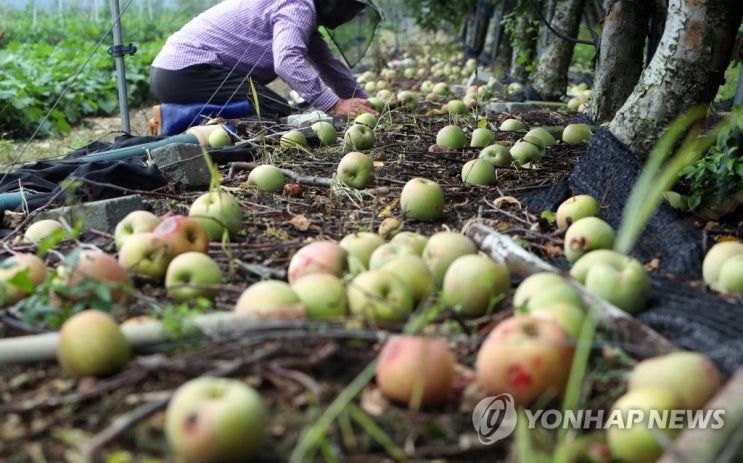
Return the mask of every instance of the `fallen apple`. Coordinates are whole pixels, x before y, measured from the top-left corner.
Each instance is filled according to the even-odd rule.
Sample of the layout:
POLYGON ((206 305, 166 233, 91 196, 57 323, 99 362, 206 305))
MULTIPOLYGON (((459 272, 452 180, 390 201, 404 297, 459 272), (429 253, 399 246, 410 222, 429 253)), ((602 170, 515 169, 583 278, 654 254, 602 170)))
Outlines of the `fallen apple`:
POLYGON ((572 123, 574 124, 569 124, 563 129, 562 138, 563 142, 570 144, 577 144, 589 140, 593 135, 589 126, 584 123, 572 123))
POLYGON ((527 315, 508 317, 502 321, 489 333, 478 351, 475 365, 476 377, 487 394, 496 395, 507 393, 512 395, 516 403, 527 406, 537 399, 553 399, 562 395, 566 386, 574 353, 574 342, 566 331, 553 321, 527 315))
POLYGON ((718 282, 720 270, 725 261, 733 256, 743 254, 743 244, 739 241, 721 241, 714 244, 706 253, 702 265, 702 275, 706 284, 710 286, 718 282))
POLYGON ((144 277, 149 278, 155 281, 161 281, 164 277, 167 269, 173 257, 173 252, 165 240, 152 232, 134 234, 125 241, 118 253, 118 262, 128 272, 138 277, 144 277))
POLYGON ((117 249, 120 249, 126 239, 135 234, 146 232, 152 232, 162 219, 152 212, 145 210, 135 210, 130 212, 117 222, 114 231, 114 242, 117 249))
POLYGON ((512 161, 512 157, 508 148, 503 145, 495 143, 485 147, 478 153, 478 158, 486 160, 494 166, 499 167, 510 165, 512 161))
MULTIPOLYGON (((377 233, 362 231, 360 232, 350 233, 346 235, 339 241, 339 245, 348 252, 349 260, 355 260, 362 269, 368 269, 370 257, 373 251, 379 246, 385 243, 384 238, 377 233)), ((354 268, 353 264, 348 267, 354 268)))
POLYGON ((329 273, 341 278, 348 269, 348 252, 336 242, 331 240, 319 240, 307 244, 302 247, 291 257, 287 271, 287 276, 289 283, 293 283, 297 279, 305 274, 314 273, 329 273))
POLYGON ((436 143, 439 146, 452 149, 459 149, 465 146, 467 139, 464 130, 457 125, 452 124, 444 127, 437 132, 436 143))
POLYGON ((87 376, 106 376, 117 372, 124 368, 132 356, 132 349, 129 342, 122 332, 118 323, 110 314, 98 310, 88 309, 77 313, 66 320, 62 325, 59 331, 59 339, 56 352, 57 360, 64 371, 69 375, 77 378, 87 376))
POLYGON ((736 293, 738 294, 743 293, 743 254, 739 254, 731 257, 725 260, 720 268, 717 282, 711 286, 715 290, 725 294, 736 293))
POLYGON ((548 272, 537 272, 525 278, 515 289, 512 298, 512 302, 517 311, 529 313, 535 311, 544 305, 550 305, 556 303, 566 303, 580 308, 585 309, 581 295, 566 278, 556 273, 548 272))
POLYGON ((327 121, 316 121, 310 126, 313 131, 323 146, 329 146, 333 144, 337 141, 337 131, 334 125, 327 121))
POLYGON ((643 359, 633 367, 627 381, 628 390, 635 390, 648 387, 665 387, 671 389, 680 399, 682 408, 689 410, 699 410, 720 391, 723 383, 723 375, 710 358, 700 352, 686 351, 679 351, 643 359))
POLYGON ((193 217, 181 215, 175 215, 164 218, 151 232, 166 242, 172 253, 173 257, 183 253, 193 251, 207 253, 209 248, 209 237, 205 229, 200 222, 193 217))
POLYGON ((527 314, 534 317, 547 319, 555 322, 569 334, 574 339, 579 338, 581 330, 586 319, 586 312, 584 308, 571 303, 559 301, 555 302, 545 302, 536 306, 527 312, 517 311, 517 315, 527 314))
POLYGON ((242 212, 241 205, 231 193, 223 190, 214 190, 205 193, 196 198, 189 208, 188 215, 198 220, 207 233, 211 241, 221 242, 225 233, 231 238, 235 237, 242 227, 242 212))
POLYGON ((207 141, 210 147, 216 147, 231 146, 233 143, 232 139, 230 135, 225 128, 219 127, 212 131, 208 136, 207 141))
POLYGON ((268 423, 268 414, 258 392, 243 381, 231 378, 203 376, 189 380, 177 388, 170 400, 165 412, 165 433, 170 449, 186 463, 220 463, 230 461, 247 461, 259 452, 265 441, 265 433, 268 423))
POLYGON ((438 220, 443 216, 445 199, 443 191, 441 187, 436 181, 421 177, 416 177, 405 183, 400 195, 400 204, 401 210, 405 217, 409 219, 423 221, 434 221, 438 220))
POLYGON ((379 268, 388 270, 397 275, 411 290, 414 306, 423 300, 433 292, 433 276, 430 270, 419 254, 402 254, 389 260, 379 268))
POLYGON ((210 255, 200 252, 190 251, 175 256, 166 269, 164 284, 169 298, 176 302, 186 302, 200 297, 210 300, 214 300, 220 292, 218 285, 223 284, 223 274, 217 262, 210 255))
POLYGON ((305 307, 307 313, 307 317, 311 319, 325 319, 342 317, 347 315, 347 304, 346 287, 343 281, 338 277, 334 275, 325 273, 315 273, 302 276, 291 284, 292 289, 305 307))
POLYGON ((372 114, 368 112, 362 112, 356 116, 354 120, 354 124, 361 124, 373 129, 377 126, 378 122, 378 118, 372 114))
POLYGON ((297 294, 288 283, 282 280, 276 280, 270 279, 256 282, 247 287, 241 294, 235 304, 233 310, 239 313, 253 313, 263 317, 270 317, 273 315, 281 319, 284 310, 301 305, 301 300, 297 294))
POLYGON ((365 151, 370 149, 373 147, 375 140, 373 129, 366 125, 355 123, 347 128, 344 135, 344 141, 352 150, 361 151, 365 151))
POLYGON ((600 211, 600 205, 596 199, 592 196, 587 194, 579 194, 570 197, 559 204, 556 213, 556 223, 558 228, 562 229, 566 228, 572 223, 582 218, 587 217, 598 216, 600 211))
POLYGON ((399 92, 398 91, 396 99, 399 107, 409 111, 415 110, 418 106, 418 94, 411 90, 403 90, 399 92))
POLYGON ((293 129, 288 131, 281 135, 279 142, 280 147, 289 152, 296 152, 302 149, 307 148, 308 144, 307 139, 303 132, 293 129))
POLYGON ((431 91, 434 95, 441 96, 446 96, 451 95, 451 90, 449 84, 445 82, 437 82, 432 87, 431 91))
POLYGON ((500 131, 509 132, 521 131, 526 130, 526 124, 518 119, 511 118, 507 118, 500 123, 499 129, 500 131))
POLYGON ((424 407, 441 405, 451 398, 454 386, 456 362, 444 339, 431 339, 418 336, 394 335, 385 342, 380 352, 376 369, 376 384, 387 398, 407 406, 414 410, 424 407))
POLYGON ((672 389, 661 387, 646 387, 627 392, 618 398, 611 407, 611 414, 620 413, 622 425, 608 426, 606 432, 608 445, 613 459, 621 462, 644 463, 653 463, 663 454, 666 442, 675 438, 679 431, 678 429, 669 429, 668 424, 669 420, 654 420, 651 427, 650 417, 652 412, 660 416, 663 412, 668 412, 681 408, 681 401, 672 389))
MULTIPOLYGON (((133 287, 133 282, 127 271, 118 261, 115 257, 98 249, 86 248, 76 248, 69 253, 57 268, 57 280, 59 284, 69 288, 75 288, 92 282, 104 285, 110 289, 110 299, 116 303, 125 303, 133 287)), ((77 292, 76 296, 83 300, 96 298, 98 297, 96 288, 91 287, 85 291, 77 292)))
POLYGON ((341 183, 351 188, 358 189, 362 189, 367 187, 374 177, 374 167, 373 160, 366 154, 356 151, 351 151, 344 155, 339 162, 336 170, 337 176, 341 183))
POLYGON ((564 239, 564 251, 566 259, 572 264, 588 252, 597 249, 611 249, 614 245, 615 233, 612 227, 605 221, 597 217, 591 216, 578 219, 567 228, 564 239))
POLYGON ((42 284, 46 279, 48 272, 46 265, 42 259, 35 254, 29 253, 19 252, 0 262, 0 306, 6 306, 17 302, 32 292, 34 288, 42 284))
POLYGON ((435 233, 429 237, 421 255, 429 268, 433 274, 435 287, 440 288, 443 282, 445 274, 450 264, 457 258, 463 255, 477 253, 477 248, 474 242, 467 236, 461 233, 453 231, 441 231, 435 233))
POLYGON ((523 165, 541 160, 541 147, 522 138, 512 145, 509 151, 514 164, 519 165, 523 165))
POLYGON ((382 243, 380 246, 376 247, 370 256, 368 268, 371 270, 380 268, 392 260, 402 255, 417 255, 416 251, 409 245, 398 242, 393 242, 382 243))
POLYGON ((525 134, 524 138, 529 137, 535 137, 540 139, 542 146, 546 148, 550 147, 556 144, 556 141, 553 135, 546 129, 542 127, 536 127, 531 129, 525 134))
POLYGON ((50 236, 65 229, 60 221, 52 219, 41 219, 43 220, 38 220, 29 225, 23 236, 23 241, 27 243, 38 243, 50 236))
POLYGON ((262 164, 252 169, 248 177, 248 184, 254 186, 263 192, 274 193, 283 190, 285 179, 284 174, 280 168, 271 164, 262 164))
POLYGON ((470 146, 475 147, 483 148, 492 144, 495 143, 495 134, 489 128, 483 127, 478 127, 473 130, 471 135, 470 146))
POLYGON ((393 236, 390 240, 390 242, 399 243, 411 246, 415 250, 416 254, 421 255, 429 237, 418 232, 407 230, 403 230, 393 236))
POLYGON ((351 314, 374 320, 395 323, 405 321, 413 310, 413 297, 411 288, 396 274, 388 270, 382 269, 376 269, 359 273, 347 286, 348 306, 351 314))
POLYGON ((443 281, 440 296, 440 301, 465 317, 478 317, 490 314, 503 302, 508 295, 511 285, 509 269, 504 265, 497 263, 490 257, 478 254, 467 254, 457 258, 451 263, 446 272, 443 281))
POLYGON ((463 183, 467 186, 490 186, 496 183, 497 179, 497 175, 494 166, 486 160, 477 158, 468 161, 464 164, 461 170, 461 178, 463 183))
POLYGON ((463 101, 458 99, 454 99, 449 101, 446 106, 447 110, 450 115, 464 115, 469 114, 469 110, 466 105, 463 101))

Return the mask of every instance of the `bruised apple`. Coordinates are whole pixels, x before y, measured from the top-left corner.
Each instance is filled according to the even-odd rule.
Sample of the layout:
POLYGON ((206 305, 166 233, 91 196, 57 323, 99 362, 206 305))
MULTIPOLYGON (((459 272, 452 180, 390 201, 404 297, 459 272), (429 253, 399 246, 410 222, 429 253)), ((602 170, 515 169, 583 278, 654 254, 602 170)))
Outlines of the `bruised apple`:
POLYGON ((489 333, 478 352, 475 366, 477 379, 489 395, 508 393, 512 395, 517 403, 526 406, 538 398, 558 398, 564 391, 571 367, 574 351, 574 343, 567 332, 556 323, 550 320, 525 315, 511 317, 502 321, 489 333))
POLYGON ((182 384, 174 393, 167 407, 165 415, 165 430, 167 441, 171 449, 186 463, 208 463, 241 462, 249 460, 259 452, 265 441, 265 432, 268 422, 268 414, 257 391, 244 382, 236 379, 204 376, 190 380, 182 384))
MULTIPOLYGON (((88 282, 96 282, 111 288, 111 297, 114 302, 124 302, 133 286, 133 282, 127 271, 118 261, 115 257, 100 250, 88 248, 78 248, 69 254, 57 269, 57 275, 58 281, 68 288, 73 288, 88 282)), ((90 288, 82 297, 88 296, 92 298, 96 297, 94 288, 90 288)))
POLYGON ((563 201, 558 207, 556 211, 556 223, 558 228, 563 229, 568 227, 571 223, 576 221, 581 218, 598 215, 600 211, 600 205, 596 199, 592 196, 587 194, 579 194, 571 197, 563 201))
POLYGON ((391 400, 414 409, 421 407, 441 405, 450 397, 454 384, 456 362, 443 339, 430 339, 419 336, 397 335, 391 337, 384 345, 380 353, 376 369, 376 382, 382 393, 391 400))
POLYGON ((207 253, 209 246, 209 237, 206 230, 199 221, 192 217, 181 215, 175 215, 163 219, 154 229, 152 233, 158 236, 166 242, 170 248, 171 252, 175 256, 188 252, 196 252, 207 253))
POLYGON ((610 249, 614 246, 615 233, 612 226, 600 218, 591 216, 581 218, 572 223, 567 229, 564 240, 564 251, 566 259, 571 263, 575 262, 589 251, 597 249, 610 249))
POLYGON ((290 260, 287 271, 287 277, 290 284, 300 277, 306 274, 313 273, 329 273, 334 275, 340 277, 345 273, 348 268, 348 251, 342 247, 339 243, 331 240, 319 240, 305 245, 296 252, 290 260))
POLYGON ((132 348, 116 320, 108 313, 102 311, 90 309, 79 312, 65 321, 59 330, 59 341, 56 354, 59 364, 66 373, 74 377, 93 376, 104 376, 112 374, 122 369, 128 362, 132 355, 132 348))
POLYGON ((27 295, 32 292, 34 288, 44 282, 48 273, 47 268, 43 260, 35 254, 31 253, 18 253, 0 262, 0 306, 7 305, 17 302, 27 295))

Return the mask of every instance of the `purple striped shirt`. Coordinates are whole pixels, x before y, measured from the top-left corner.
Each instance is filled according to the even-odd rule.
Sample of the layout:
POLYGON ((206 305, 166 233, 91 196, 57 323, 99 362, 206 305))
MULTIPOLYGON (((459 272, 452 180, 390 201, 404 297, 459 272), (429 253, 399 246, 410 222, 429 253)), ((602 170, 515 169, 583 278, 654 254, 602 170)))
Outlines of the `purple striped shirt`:
POLYGON ((257 81, 266 85, 278 76, 315 108, 324 111, 331 109, 341 98, 368 97, 344 63, 337 58, 317 30, 316 12, 313 0, 225 0, 197 16, 168 38, 163 48, 151 64, 162 69, 177 70, 196 64, 209 64, 252 76, 257 81))

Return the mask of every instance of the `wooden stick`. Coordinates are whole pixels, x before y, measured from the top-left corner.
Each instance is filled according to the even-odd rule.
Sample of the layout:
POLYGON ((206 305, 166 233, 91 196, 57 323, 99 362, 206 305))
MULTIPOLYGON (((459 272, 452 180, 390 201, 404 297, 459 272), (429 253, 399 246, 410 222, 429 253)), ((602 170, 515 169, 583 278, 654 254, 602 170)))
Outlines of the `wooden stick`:
POLYGON ((482 251, 490 255, 494 260, 507 266, 512 273, 524 279, 533 273, 545 272, 560 273, 578 290, 587 307, 598 307, 600 311, 599 324, 612 330, 621 339, 635 345, 642 346, 646 355, 655 355, 680 350, 677 346, 648 326, 639 321, 626 312, 592 294, 568 274, 545 262, 516 243, 508 236, 497 232, 491 228, 481 223, 473 222, 464 227, 463 232, 471 238, 482 251))
MULTIPOLYGON (((264 328, 269 329, 272 325, 271 321, 277 321, 285 325, 288 320, 300 320, 305 318, 305 308, 300 305, 291 305, 277 311, 273 310, 259 313, 215 312, 194 317, 193 322, 200 332, 196 335, 209 334, 227 334, 247 331, 253 329, 264 328)), ((55 358, 59 337, 58 331, 40 334, 7 338, 0 339, 0 365, 50 360, 55 358)), ((122 325, 122 331, 135 350, 165 342, 170 340, 162 322, 154 319, 140 322, 122 325)))

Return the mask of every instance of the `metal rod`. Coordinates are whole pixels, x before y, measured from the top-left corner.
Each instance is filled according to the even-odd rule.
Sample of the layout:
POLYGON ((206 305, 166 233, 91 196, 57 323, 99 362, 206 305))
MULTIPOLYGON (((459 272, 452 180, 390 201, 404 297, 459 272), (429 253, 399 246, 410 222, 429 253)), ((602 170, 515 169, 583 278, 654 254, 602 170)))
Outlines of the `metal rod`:
MULTIPOLYGON (((117 76, 120 114, 123 132, 127 133, 131 133, 130 126, 127 90, 124 57, 120 52, 115 55, 117 76)), ((123 46, 120 18, 120 8, 118 0, 112 0, 110 1, 113 24, 112 34, 113 32, 114 47, 117 48, 123 46)))

